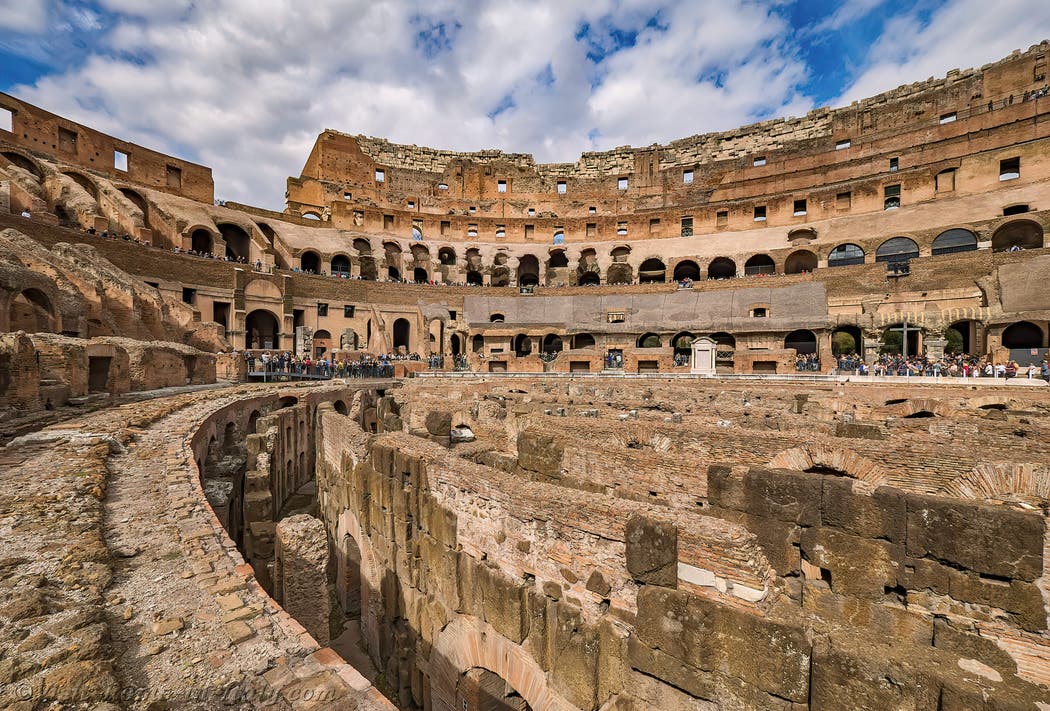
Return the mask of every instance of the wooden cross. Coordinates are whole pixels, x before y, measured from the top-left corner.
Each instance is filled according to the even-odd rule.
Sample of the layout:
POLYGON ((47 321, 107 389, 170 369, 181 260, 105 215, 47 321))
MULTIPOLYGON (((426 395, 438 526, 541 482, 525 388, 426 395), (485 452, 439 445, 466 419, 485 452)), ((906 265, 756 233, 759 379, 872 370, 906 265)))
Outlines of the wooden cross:
POLYGON ((911 332, 920 332, 922 329, 918 327, 911 328, 907 322, 903 322, 902 327, 895 327, 887 329, 888 331, 901 332, 902 336, 902 357, 906 359, 908 356, 908 334, 911 332))

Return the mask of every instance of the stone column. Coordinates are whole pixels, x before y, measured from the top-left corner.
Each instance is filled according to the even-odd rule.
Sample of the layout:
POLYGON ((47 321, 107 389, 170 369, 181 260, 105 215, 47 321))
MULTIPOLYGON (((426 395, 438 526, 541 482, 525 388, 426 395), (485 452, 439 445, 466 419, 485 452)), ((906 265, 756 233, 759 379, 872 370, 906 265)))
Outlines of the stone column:
POLYGON ((875 329, 863 329, 862 334, 863 345, 862 343, 864 361, 869 364, 873 363, 878 358, 881 341, 882 331, 875 329))
POLYGON ((276 541, 274 583, 274 592, 278 601, 291 616, 295 619, 323 646, 330 642, 329 625, 330 604, 327 584, 328 546, 324 526, 321 521, 308 515, 300 514, 283 519, 276 525, 276 541))

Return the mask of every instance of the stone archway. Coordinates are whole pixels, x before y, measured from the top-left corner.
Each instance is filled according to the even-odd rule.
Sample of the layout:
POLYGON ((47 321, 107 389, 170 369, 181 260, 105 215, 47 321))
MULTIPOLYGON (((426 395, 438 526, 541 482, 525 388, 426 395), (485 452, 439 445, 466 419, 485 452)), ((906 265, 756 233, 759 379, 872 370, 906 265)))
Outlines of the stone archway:
POLYGON ((520 694, 521 698, 533 709, 548 711, 578 711, 576 707, 549 687, 546 674, 530 653, 500 634, 488 623, 472 616, 459 616, 447 625, 437 636, 430 657, 431 709, 435 711, 459 711, 456 702, 461 676, 477 668, 487 670, 497 675, 520 694))
POLYGON ((1028 500, 1037 502, 1050 501, 1050 469, 1043 463, 983 463, 974 467, 972 471, 953 480, 943 487, 938 493, 962 499, 973 500, 1028 500))
POLYGON ((54 309, 49 298, 44 292, 34 288, 24 289, 11 300, 9 315, 9 331, 25 331, 29 333, 44 333, 56 331, 56 321, 54 309))
POLYGON ((811 444, 783 451, 770 460, 767 466, 774 468, 798 471, 827 470, 844 475, 857 480, 853 490, 857 493, 871 494, 877 487, 889 484, 889 476, 878 464, 849 450, 818 444, 811 444))

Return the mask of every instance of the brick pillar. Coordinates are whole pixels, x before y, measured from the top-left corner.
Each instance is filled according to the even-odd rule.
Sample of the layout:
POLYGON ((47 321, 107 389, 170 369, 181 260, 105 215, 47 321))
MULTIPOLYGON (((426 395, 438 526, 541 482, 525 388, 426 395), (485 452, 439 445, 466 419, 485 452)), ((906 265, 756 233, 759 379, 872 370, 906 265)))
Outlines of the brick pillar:
POLYGON ((274 592, 284 609, 306 629, 321 646, 327 645, 330 641, 329 628, 330 604, 327 585, 328 548, 324 526, 321 521, 308 515, 300 514, 283 519, 276 525, 276 556, 274 578, 274 592))

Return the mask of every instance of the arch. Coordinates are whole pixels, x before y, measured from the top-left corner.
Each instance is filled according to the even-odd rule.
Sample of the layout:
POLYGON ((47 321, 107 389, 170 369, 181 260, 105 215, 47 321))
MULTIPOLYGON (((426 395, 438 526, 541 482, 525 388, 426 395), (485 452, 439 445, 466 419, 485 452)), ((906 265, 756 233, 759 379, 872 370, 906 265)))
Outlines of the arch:
POLYGON ((309 210, 301 213, 301 217, 305 219, 316 221, 321 221, 321 214, 318 212, 313 210, 309 210))
POLYGON ((946 352, 951 353, 974 354, 977 346, 978 322, 971 320, 962 320, 951 324, 945 333, 948 343, 945 348, 946 352))
POLYGON ((392 259, 403 253, 403 249, 397 242, 391 241, 385 241, 383 244, 384 253, 386 254, 388 259, 392 259))
POLYGON ((393 346, 395 350, 402 347, 410 351, 411 343, 411 326, 409 321, 404 318, 397 318, 393 324, 393 346))
POLYGON ((992 251, 1008 251, 1012 249, 1037 249, 1043 246, 1044 231, 1040 224, 1031 220, 1022 219, 1009 222, 1002 225, 994 232, 992 239, 992 251))
POLYGON ((193 231, 191 235, 191 250, 199 254, 212 254, 214 247, 214 242, 212 233, 202 227, 193 231))
POLYGON ((352 244, 355 251, 361 256, 372 255, 372 248, 371 244, 367 239, 361 238, 355 238, 352 244))
POLYGON ((816 239, 818 235, 814 228, 807 226, 802 226, 791 229, 788 233, 787 238, 793 245, 798 244, 804 244, 816 239))
POLYGON ((414 244, 409 248, 413 259, 418 263, 428 262, 430 259, 430 251, 424 244, 414 244))
POLYGON ((635 343, 638 348, 658 348, 663 346, 662 341, 659 335, 655 333, 650 332, 640 335, 635 343))
POLYGON ((581 333, 573 336, 572 339, 572 348, 574 349, 593 348, 596 344, 595 338, 591 334, 585 333, 581 333))
POLYGON ((797 354, 815 354, 817 351, 817 340, 815 335, 812 331, 805 329, 801 329, 790 332, 785 338, 783 346, 787 349, 794 349, 797 354))
POLYGON ((98 188, 94 181, 79 172, 66 171, 61 174, 71 179, 82 188, 98 203, 99 198, 99 193, 98 188))
POLYGON ((10 163, 15 166, 32 174, 38 181, 43 180, 44 174, 42 170, 36 162, 36 161, 20 153, 13 151, 5 151, 0 154, 10 163))
POLYGON ((639 268, 639 279, 640 283, 662 283, 666 281, 666 265, 661 259, 653 257, 647 259, 642 262, 639 268))
POLYGON ((723 279, 735 277, 737 272, 737 264, 731 259, 723 257, 718 257, 711 262, 708 266, 708 279, 723 279))
POLYGON ((25 331, 29 333, 46 333, 55 331, 55 315, 51 301, 43 291, 33 288, 22 290, 11 302, 9 316, 9 331, 25 331))
POLYGON ((145 221, 149 211, 149 206, 147 201, 139 192, 127 187, 122 187, 118 190, 126 198, 136 206, 143 214, 144 221, 145 221))
POLYGON ((300 254, 300 269, 304 272, 319 274, 321 270, 320 268, 321 262, 320 255, 310 249, 300 254))
POLYGON ((607 284, 631 284, 633 281, 633 270, 630 264, 623 262, 617 262, 610 265, 607 270, 607 284))
POLYGON ((691 354, 692 348, 692 344, 696 339, 696 335, 690 332, 683 331, 676 334, 672 337, 669 344, 672 346, 677 354, 691 354))
POLYGON ((520 257, 517 272, 517 280, 519 285, 524 286, 534 286, 539 284, 539 259, 534 255, 528 254, 520 257))
POLYGON ((436 636, 431 656, 431 707, 443 711, 456 709, 457 691, 462 675, 476 668, 486 669, 500 676, 533 709, 548 711, 573 711, 577 708, 550 688, 544 671, 527 651, 502 635, 488 623, 470 615, 459 615, 436 636))
POLYGON ((457 256, 455 250, 451 247, 446 246, 439 249, 438 254, 438 260, 440 264, 448 266, 456 265, 457 261, 457 256))
POLYGON ((482 258, 480 250, 475 247, 467 249, 465 256, 468 267, 468 269, 481 271, 482 265, 482 258))
POLYGON ((548 266, 550 268, 566 268, 570 265, 565 250, 561 249, 559 250, 553 250, 549 253, 548 266))
POLYGON ((954 228, 945 231, 936 237, 932 244, 932 256, 971 251, 977 250, 978 246, 977 236, 969 230, 961 228, 954 228))
POLYGON ((279 320, 277 316, 265 309, 255 309, 245 317, 245 349, 280 349, 279 336, 279 320))
POLYGON ((610 255, 614 263, 626 262, 631 252, 631 248, 626 245, 622 245, 615 247, 611 250, 610 255))
POLYGON ((468 271, 466 275, 466 283, 470 285, 479 286, 483 285, 483 277, 481 273, 477 271, 468 271))
POLYGON ((351 263, 349 257, 343 254, 337 254, 332 257, 331 264, 331 273, 334 275, 348 275, 350 272, 351 263))
POLYGON ((400 272, 397 267, 391 265, 387 267, 387 278, 392 280, 399 281, 401 278, 400 272))
POLYGON ((1050 500, 1050 471, 1044 463, 983 463, 977 465, 968 473, 954 479, 942 488, 938 493, 966 500, 1026 500, 1036 504, 1050 500))
POLYGON ((852 243, 846 243, 837 246, 829 252, 828 261, 828 267, 837 267, 864 264, 865 252, 860 246, 852 243))
POLYGON ((688 279, 690 280, 697 281, 701 279, 701 272, 697 263, 692 260, 684 260, 677 263, 674 268, 673 275, 673 281, 680 282, 688 279))
POLYGON ((531 707, 512 686, 496 673, 481 667, 474 667, 460 675, 457 685, 456 708, 474 708, 470 702, 475 701, 477 708, 486 711, 534 711, 531 707))
POLYGON ((818 268, 818 258, 816 254, 809 250, 797 250, 786 257, 784 270, 785 274, 797 274, 811 272, 818 268))
POLYGON ((454 356, 462 355, 463 351, 463 339, 460 334, 452 333, 449 338, 449 343, 451 354, 454 356))
POLYGON ((272 226, 266 223, 256 222, 255 224, 262 233, 271 247, 273 246, 278 237, 277 233, 272 226))
POLYGON ((862 333, 860 328, 856 326, 842 326, 832 330, 831 337, 832 354, 836 356, 844 355, 862 354, 863 338, 862 333))
POLYGON ((522 357, 531 354, 532 350, 532 342, 530 337, 525 334, 518 334, 513 341, 513 347, 516 355, 522 357))
POLYGON ((919 257, 919 249, 917 243, 913 240, 907 237, 893 237, 882 243, 876 250, 876 254, 875 261, 893 263, 905 261, 919 257))
POLYGON ((495 312, 490 314, 489 321, 492 323, 501 323, 505 322, 505 315, 500 312, 495 312))
POLYGON ((1010 325, 1003 330, 1002 337, 1003 348, 1012 349, 1042 348, 1044 339, 1043 330, 1037 325, 1028 321, 1019 321, 1010 325))
POLYGON ((751 257, 745 262, 744 269, 745 276, 764 275, 772 275, 776 273, 775 261, 769 255, 763 254, 756 254, 751 257))
POLYGON ((563 349, 563 342, 561 337, 556 334, 547 334, 542 341, 542 352, 547 353, 555 352, 553 353, 561 352, 563 349))
POLYGON ((226 244, 226 256, 237 259, 242 259, 248 262, 251 256, 250 251, 251 241, 249 235, 244 229, 237 225, 229 223, 218 224, 218 228, 226 244))
MULTIPOLYGON (((900 330, 904 323, 898 322, 888 325, 883 329, 881 339, 882 345, 880 349, 880 353, 902 354, 904 343, 900 330)), ((919 345, 920 341, 920 331, 916 330, 909 330, 907 336, 907 351, 908 355, 915 355, 920 353, 919 345)))
POLYGON ((413 226, 411 229, 411 236, 412 240, 417 241, 423 240, 423 234, 422 229, 418 226, 413 226))
POLYGON ((510 272, 508 267, 504 266, 494 267, 490 277, 490 285, 494 287, 504 287, 509 285, 510 279, 510 272))
POLYGON ((770 460, 767 467, 807 472, 816 470, 822 473, 837 473, 858 481, 853 488, 855 493, 871 494, 877 487, 889 484, 889 476, 878 464, 850 450, 814 443, 787 450, 780 453, 770 460))
POLYGON ((413 281, 418 284, 425 284, 429 282, 429 275, 427 269, 423 267, 415 267, 413 270, 413 281))
POLYGON ((598 273, 593 271, 588 271, 578 276, 577 283, 578 285, 585 286, 600 285, 600 277, 598 273))

